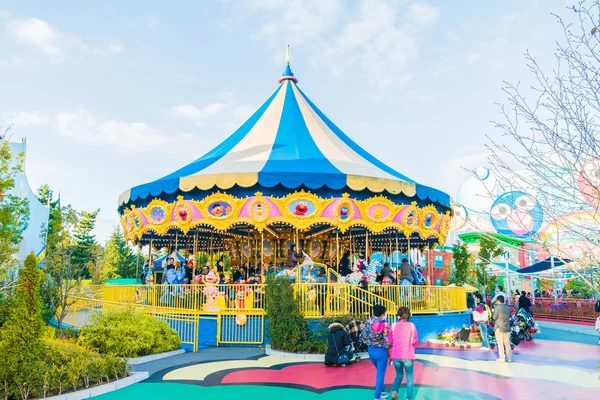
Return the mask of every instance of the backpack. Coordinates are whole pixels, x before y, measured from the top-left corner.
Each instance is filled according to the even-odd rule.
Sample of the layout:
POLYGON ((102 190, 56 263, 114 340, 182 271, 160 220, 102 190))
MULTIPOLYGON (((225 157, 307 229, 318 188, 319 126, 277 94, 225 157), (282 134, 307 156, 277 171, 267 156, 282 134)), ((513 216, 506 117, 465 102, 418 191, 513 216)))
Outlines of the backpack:
POLYGON ((596 313, 600 313, 600 298, 595 304, 594 308, 596 313))

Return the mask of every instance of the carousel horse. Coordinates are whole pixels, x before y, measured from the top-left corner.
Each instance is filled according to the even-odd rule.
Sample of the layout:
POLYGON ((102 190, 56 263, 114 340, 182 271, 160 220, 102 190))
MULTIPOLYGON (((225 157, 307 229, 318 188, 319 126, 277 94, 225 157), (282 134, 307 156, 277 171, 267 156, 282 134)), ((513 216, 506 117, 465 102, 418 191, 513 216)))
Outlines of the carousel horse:
POLYGON ((382 267, 379 261, 374 260, 373 259, 367 267, 367 280, 369 284, 376 284, 377 272, 378 267, 382 267))

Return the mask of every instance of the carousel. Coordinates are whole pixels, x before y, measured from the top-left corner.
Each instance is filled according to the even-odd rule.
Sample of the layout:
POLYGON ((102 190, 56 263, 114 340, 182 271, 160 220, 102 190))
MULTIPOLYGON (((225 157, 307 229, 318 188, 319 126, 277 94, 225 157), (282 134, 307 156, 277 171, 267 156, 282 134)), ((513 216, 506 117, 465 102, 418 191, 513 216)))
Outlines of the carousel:
POLYGON ((179 251, 194 257, 199 253, 228 256, 233 264, 261 266, 263 272, 267 265, 277 265, 286 259, 287 251, 293 243, 314 261, 337 267, 343 254, 387 257, 392 258, 411 249, 423 249, 445 244, 452 214, 450 197, 441 191, 420 184, 391 168, 353 141, 324 114, 298 86, 298 80, 291 71, 288 57, 286 70, 278 80, 279 85, 257 111, 223 142, 198 159, 160 179, 134 187, 122 194, 119 199, 119 211, 125 236, 132 244, 157 249, 167 249, 168 253, 179 251))

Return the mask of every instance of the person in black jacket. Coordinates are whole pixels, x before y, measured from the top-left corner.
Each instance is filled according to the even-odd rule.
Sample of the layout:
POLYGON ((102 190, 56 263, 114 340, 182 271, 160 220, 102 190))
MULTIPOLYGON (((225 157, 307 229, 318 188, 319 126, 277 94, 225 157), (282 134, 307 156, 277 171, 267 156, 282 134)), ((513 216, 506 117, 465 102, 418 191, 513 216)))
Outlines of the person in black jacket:
POLYGON ((472 309, 476 308, 475 307, 475 298, 474 298, 472 293, 470 292, 468 293, 467 294, 467 308, 472 309))
POLYGON ((339 272, 342 276, 346 276, 353 272, 352 271, 350 267, 350 252, 348 249, 343 255, 341 259, 338 268, 339 266, 339 272))
MULTIPOLYGON (((346 346, 350 346, 351 342, 348 334, 340 321, 335 321, 333 324, 329 325, 329 332, 327 336, 328 349, 326 351, 324 363, 327 366, 338 366, 338 357, 342 354, 347 354, 350 359, 352 355, 351 352, 346 350, 346 346)), ((346 366, 343 364, 339 366, 346 366)))
POLYGON ((518 302, 519 309, 523 309, 530 315, 531 315, 531 311, 530 309, 532 304, 528 297, 527 299, 526 292, 522 291, 520 296, 518 302))

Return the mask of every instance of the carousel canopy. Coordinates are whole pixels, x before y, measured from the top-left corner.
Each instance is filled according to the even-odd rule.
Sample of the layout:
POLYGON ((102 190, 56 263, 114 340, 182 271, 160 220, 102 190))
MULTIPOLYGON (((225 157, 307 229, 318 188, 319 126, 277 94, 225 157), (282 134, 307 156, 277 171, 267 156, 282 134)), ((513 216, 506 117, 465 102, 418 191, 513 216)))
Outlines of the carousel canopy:
POLYGON ((276 90, 249 119, 224 141, 199 159, 158 180, 135 187, 121 195, 119 201, 121 205, 151 196, 158 197, 163 194, 169 195, 178 191, 187 192, 197 189, 208 190, 215 188, 229 189, 236 185, 247 188, 258 185, 268 189, 280 185, 288 189, 305 188, 314 190, 326 187, 333 190, 348 188, 358 191, 367 189, 375 193, 388 192, 431 201, 449 207, 450 199, 448 195, 438 190, 419 184, 380 161, 353 141, 322 113, 297 85, 297 81, 288 64, 276 90))

